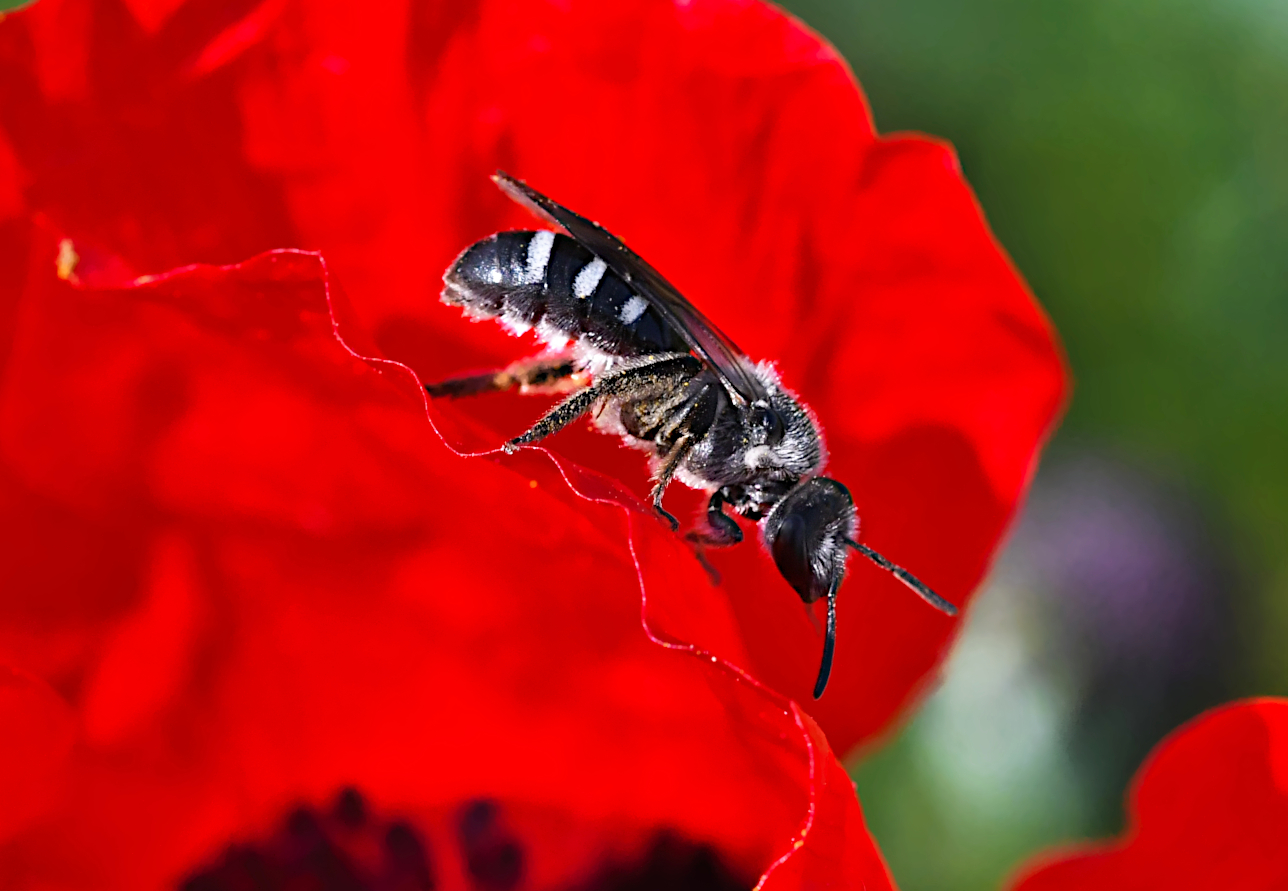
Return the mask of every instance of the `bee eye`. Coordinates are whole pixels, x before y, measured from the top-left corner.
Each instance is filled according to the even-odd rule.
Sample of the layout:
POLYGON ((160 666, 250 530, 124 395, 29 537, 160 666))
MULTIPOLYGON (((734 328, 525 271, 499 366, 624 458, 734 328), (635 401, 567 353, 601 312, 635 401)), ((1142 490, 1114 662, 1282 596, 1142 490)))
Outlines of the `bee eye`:
POLYGON ((763 428, 766 443, 771 446, 775 446, 782 440, 784 433, 784 426, 781 416, 772 407, 761 404, 755 404, 751 411, 751 424, 763 428))

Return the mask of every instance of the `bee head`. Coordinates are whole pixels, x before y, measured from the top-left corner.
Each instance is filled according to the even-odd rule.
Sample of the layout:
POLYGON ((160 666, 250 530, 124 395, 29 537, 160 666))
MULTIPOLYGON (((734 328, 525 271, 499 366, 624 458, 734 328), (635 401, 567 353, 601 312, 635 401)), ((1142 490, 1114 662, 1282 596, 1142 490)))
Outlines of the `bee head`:
POLYGON ((828 601, 826 634, 821 664, 813 694, 816 699, 821 696, 829 679, 835 643, 836 617, 836 594, 844 575, 848 549, 856 550, 893 575, 933 606, 952 617, 958 609, 906 570, 892 563, 879 553, 856 541, 858 521, 851 494, 840 482, 824 477, 817 477, 802 482, 777 503, 765 519, 762 529, 763 538, 781 574, 807 605, 826 596, 828 601))
POLYGON ((807 605, 827 596, 828 600, 827 628, 821 665, 813 696, 820 697, 829 679, 835 641, 835 607, 836 593, 844 575, 848 541, 853 539, 857 531, 857 518, 852 499, 847 489, 835 480, 819 477, 804 481, 776 504, 765 520, 762 532, 765 542, 781 574, 807 605))
POLYGON ((842 578, 848 554, 846 540, 856 536, 858 522, 852 499, 847 489, 837 481, 822 476, 802 482, 776 504, 765 520, 762 534, 780 572, 805 603, 813 603, 832 591, 842 578))

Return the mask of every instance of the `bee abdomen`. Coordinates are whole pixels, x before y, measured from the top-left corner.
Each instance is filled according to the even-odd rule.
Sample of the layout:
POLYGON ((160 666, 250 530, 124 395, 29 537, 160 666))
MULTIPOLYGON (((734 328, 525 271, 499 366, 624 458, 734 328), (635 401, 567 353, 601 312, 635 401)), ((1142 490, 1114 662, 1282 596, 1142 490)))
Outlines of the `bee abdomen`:
POLYGON ((545 333, 556 332, 572 341, 582 340, 604 353, 620 356, 689 351, 681 336, 662 320, 654 308, 592 253, 568 236, 551 232, 502 232, 474 244, 461 254, 446 274, 443 301, 478 317, 497 318, 518 334, 538 326, 545 333))

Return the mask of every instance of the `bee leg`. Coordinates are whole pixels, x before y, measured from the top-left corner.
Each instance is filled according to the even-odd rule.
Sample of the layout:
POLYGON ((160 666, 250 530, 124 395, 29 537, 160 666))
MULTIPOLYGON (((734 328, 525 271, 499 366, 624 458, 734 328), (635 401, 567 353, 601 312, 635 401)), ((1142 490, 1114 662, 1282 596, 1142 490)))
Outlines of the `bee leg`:
POLYGON ((579 370, 568 356, 545 356, 519 361, 498 371, 456 376, 437 382, 425 384, 425 388, 433 398, 460 398, 490 392, 502 392, 516 387, 522 392, 528 392, 555 389, 578 374, 579 370))
POLYGON ((685 536, 713 585, 719 585, 721 581, 720 574, 707 559, 704 552, 707 547, 725 547, 735 545, 741 542, 743 537, 742 531, 735 521, 723 512, 723 507, 726 502, 721 492, 718 490, 711 495, 708 505, 705 527, 701 527, 690 530, 685 536))
POLYGON ((718 490, 711 495, 707 510, 706 527, 694 529, 687 533, 686 538, 693 543, 710 547, 724 547, 736 545, 742 541, 743 534, 736 521, 723 512, 725 500, 718 490))
POLYGON ((652 502, 655 512, 671 525, 672 531, 676 531, 680 525, 678 519, 664 509, 662 503, 664 491, 671 481, 678 466, 695 444, 695 439, 686 433, 675 444, 659 468, 656 481, 651 493, 652 502))
POLYGON ((681 397, 687 404, 674 420, 662 429, 655 439, 663 458, 652 494, 654 510, 670 523, 673 532, 678 529, 679 521, 662 507, 662 496, 679 466, 694 446, 706 436, 714 421, 718 407, 717 386, 705 385, 694 395, 681 397))
POLYGON ((603 375, 591 385, 574 393, 553 408, 526 432, 506 443, 502 448, 510 454, 522 446, 536 442, 558 431, 588 411, 598 400, 628 392, 631 388, 661 383, 667 379, 687 379, 701 369, 700 361, 687 354, 663 354, 603 375))

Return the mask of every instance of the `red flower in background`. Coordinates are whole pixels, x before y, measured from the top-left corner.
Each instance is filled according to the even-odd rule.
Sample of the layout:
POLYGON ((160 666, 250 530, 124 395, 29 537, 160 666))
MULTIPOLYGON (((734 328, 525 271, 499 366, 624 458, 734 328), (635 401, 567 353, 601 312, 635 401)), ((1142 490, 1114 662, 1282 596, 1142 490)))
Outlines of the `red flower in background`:
POLYGON ((1027 867, 1013 885, 1014 891, 1072 891, 1076 889, 1222 889, 1226 891, 1274 891, 1288 887, 1288 714, 1288 699, 1260 699, 1224 706, 1202 715, 1178 730, 1156 748, 1138 774, 1129 797, 1129 827, 1120 840, 1045 855, 1027 867))
POLYGON ((831 49, 775 9, 745 2, 382 4, 42 1, 0 23, 0 298, 5 364, 0 399, 0 493, 8 523, 0 557, 11 594, 0 605, 0 659, 16 667, 0 707, 22 718, 0 789, 15 789, 0 817, 0 875, 18 887, 154 887, 172 883, 247 834, 272 839, 274 822, 297 801, 323 802, 351 784, 366 796, 300 830, 362 846, 350 816, 377 804, 365 827, 406 814, 444 883, 443 850, 509 850, 460 803, 495 798, 527 858, 517 880, 537 888, 578 881, 613 857, 637 858, 658 827, 712 845, 734 876, 769 886, 889 884, 837 756, 885 729, 933 674, 954 626, 874 568, 855 565, 842 593, 838 656, 828 696, 804 707, 817 665, 819 635, 766 555, 749 544, 714 557, 725 584, 714 588, 679 540, 634 512, 634 497, 589 466, 641 488, 643 462, 605 437, 570 431, 537 452, 493 462, 457 451, 512 436, 539 407, 515 402, 426 409, 417 380, 514 359, 522 346, 435 303, 440 273, 463 246, 500 228, 532 225, 486 179, 499 166, 609 226, 656 265, 755 358, 769 357, 820 417, 833 457, 828 471, 854 492, 868 541, 958 603, 968 601, 1014 508, 1061 399, 1061 370, 1049 327, 989 234, 948 148, 920 137, 877 138, 851 75, 831 49))

